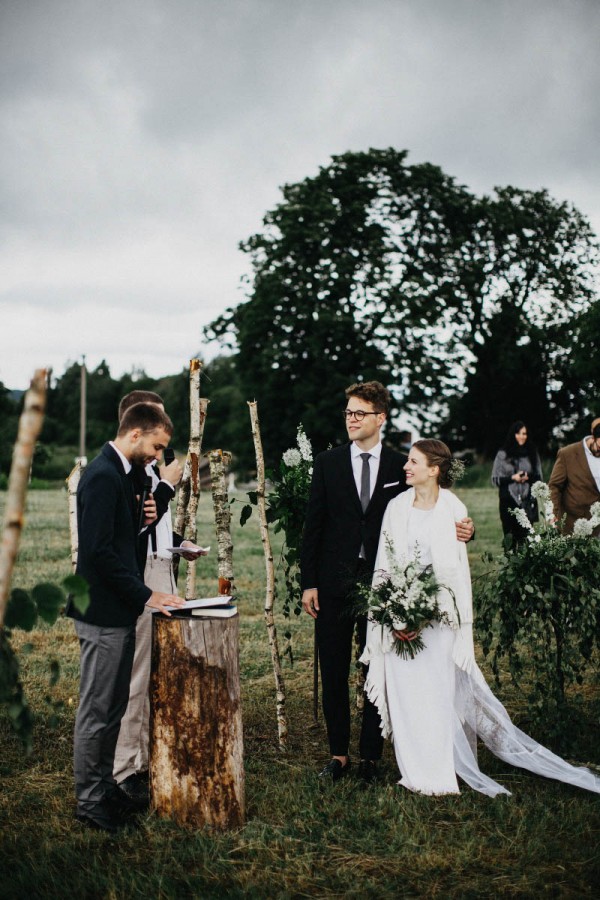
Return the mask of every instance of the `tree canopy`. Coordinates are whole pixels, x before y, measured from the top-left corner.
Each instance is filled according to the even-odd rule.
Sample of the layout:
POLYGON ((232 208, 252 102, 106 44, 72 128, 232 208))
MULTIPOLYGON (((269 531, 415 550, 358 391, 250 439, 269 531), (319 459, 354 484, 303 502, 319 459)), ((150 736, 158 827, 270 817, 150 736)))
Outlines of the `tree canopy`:
POLYGON ((509 420, 529 415, 537 440, 544 445, 562 416, 558 404, 567 346, 570 323, 586 312, 595 296, 593 278, 597 247, 589 224, 571 204, 555 201, 545 190, 528 191, 506 186, 481 199, 432 164, 408 165, 406 152, 390 149, 338 155, 315 176, 282 188, 283 201, 265 216, 262 230, 240 245, 251 259, 252 273, 245 301, 214 321, 206 332, 234 347, 236 366, 250 399, 258 399, 265 444, 274 460, 291 442, 300 419, 318 450, 344 434, 339 414, 344 388, 353 380, 376 378, 391 385, 402 409, 427 428, 451 435, 454 441, 490 453, 504 435, 509 420))

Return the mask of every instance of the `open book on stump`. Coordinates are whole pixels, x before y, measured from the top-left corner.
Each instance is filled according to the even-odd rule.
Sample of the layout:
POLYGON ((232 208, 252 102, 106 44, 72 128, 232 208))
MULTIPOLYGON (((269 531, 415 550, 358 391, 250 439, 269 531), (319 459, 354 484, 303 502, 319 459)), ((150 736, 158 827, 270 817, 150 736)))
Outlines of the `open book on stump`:
MULTIPOLYGON (((237 611, 236 607, 231 596, 223 595, 209 598, 198 598, 185 601, 185 606, 181 607, 166 607, 175 615, 190 614, 196 616, 228 618, 235 615, 237 611)), ((159 611, 152 609, 153 614, 159 611)))

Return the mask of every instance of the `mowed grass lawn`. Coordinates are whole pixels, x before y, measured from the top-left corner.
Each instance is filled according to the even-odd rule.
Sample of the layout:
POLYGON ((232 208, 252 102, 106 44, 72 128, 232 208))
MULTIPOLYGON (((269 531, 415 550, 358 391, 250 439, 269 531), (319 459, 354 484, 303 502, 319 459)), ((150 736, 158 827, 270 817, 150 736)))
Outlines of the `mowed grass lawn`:
MULTIPOLYGON (((510 768, 481 750, 481 767, 511 790, 513 796, 489 799, 465 788, 460 796, 430 799, 400 790, 391 747, 386 747, 382 785, 364 790, 352 777, 334 787, 321 790, 315 774, 329 757, 322 718, 315 727, 312 712, 312 624, 307 617, 292 620, 294 665, 284 660, 291 738, 287 755, 278 750, 272 670, 262 611, 265 579, 263 553, 255 517, 242 529, 237 523, 240 504, 234 504, 234 559, 241 617, 240 643, 246 770, 247 824, 232 833, 191 832, 149 814, 137 830, 120 834, 117 839, 83 830, 75 821, 72 779, 72 733, 78 693, 78 646, 70 620, 13 637, 17 649, 32 644, 20 657, 24 681, 37 720, 33 753, 26 758, 3 713, 0 722, 0 898, 55 898, 369 897, 583 897, 596 895, 599 874, 598 851, 599 797, 510 768), (53 688, 49 684, 49 659, 60 661, 61 678, 53 688), (56 727, 50 728, 50 702, 62 702, 56 727)), ((62 490, 31 492, 27 520, 13 586, 30 587, 41 580, 58 582, 70 571, 66 493, 62 490)), ((480 556, 484 550, 498 551, 501 539, 497 513, 497 496, 494 490, 476 488, 460 492, 477 524, 477 539, 470 547, 474 575, 486 575, 480 556)), ((583 761, 599 764, 597 686, 586 684, 591 736, 583 761)), ((199 506, 199 541, 215 546, 211 500, 205 493, 199 506)), ((201 562, 198 594, 215 593, 216 564, 213 556, 201 562)), ((525 722, 526 708, 506 681, 499 692, 517 722, 525 722)), ((278 618, 281 647, 286 622, 278 618)))

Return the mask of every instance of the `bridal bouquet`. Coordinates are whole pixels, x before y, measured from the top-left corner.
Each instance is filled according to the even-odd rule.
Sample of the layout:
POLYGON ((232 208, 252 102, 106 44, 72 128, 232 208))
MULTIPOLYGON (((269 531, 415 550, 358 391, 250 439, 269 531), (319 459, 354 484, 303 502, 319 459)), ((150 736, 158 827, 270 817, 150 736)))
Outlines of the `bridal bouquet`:
MULTIPOLYGON (((414 559, 406 563, 396 563, 391 566, 391 572, 380 570, 375 571, 374 586, 363 585, 358 588, 359 602, 359 611, 368 614, 369 619, 393 631, 418 632, 412 640, 402 640, 394 637, 394 647, 397 654, 405 658, 413 659, 426 646, 420 633, 434 622, 451 623, 448 613, 441 609, 439 603, 439 595, 444 586, 438 581, 431 565, 421 566, 418 553, 414 559)), ((390 558, 394 557, 392 542, 387 540, 388 553, 390 558)))

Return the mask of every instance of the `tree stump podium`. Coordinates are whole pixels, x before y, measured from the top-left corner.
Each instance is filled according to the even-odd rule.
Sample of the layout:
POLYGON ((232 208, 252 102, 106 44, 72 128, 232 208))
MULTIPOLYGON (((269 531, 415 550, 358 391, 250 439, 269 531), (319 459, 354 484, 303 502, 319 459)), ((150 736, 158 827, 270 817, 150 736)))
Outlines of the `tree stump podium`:
POLYGON ((154 617, 151 684, 150 760, 150 788, 152 804, 159 816, 171 818, 181 825, 196 828, 210 826, 220 830, 233 828, 243 825, 245 812, 242 719, 241 712, 239 670, 239 617, 213 618, 175 614, 170 618, 156 613, 154 617))

